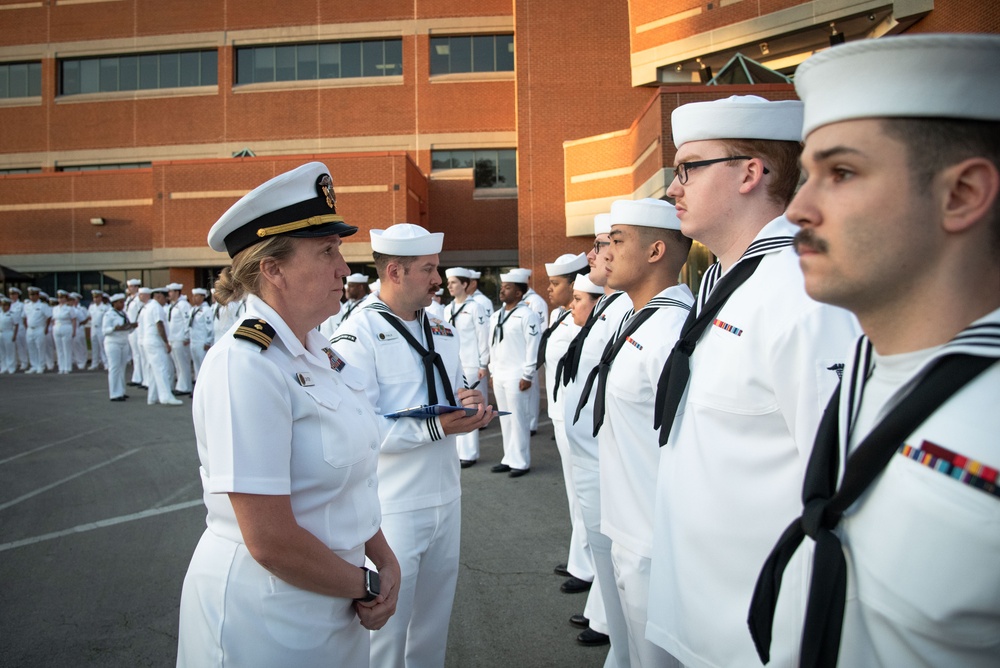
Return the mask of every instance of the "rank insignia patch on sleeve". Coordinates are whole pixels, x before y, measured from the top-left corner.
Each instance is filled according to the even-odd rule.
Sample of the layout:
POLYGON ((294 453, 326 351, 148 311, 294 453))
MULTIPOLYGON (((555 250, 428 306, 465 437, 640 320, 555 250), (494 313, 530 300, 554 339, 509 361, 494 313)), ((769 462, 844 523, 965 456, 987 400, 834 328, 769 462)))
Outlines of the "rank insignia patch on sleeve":
POLYGON ((276 333, 274 329, 264 319, 251 318, 243 321, 233 334, 235 338, 251 341, 265 351, 269 347, 276 333))

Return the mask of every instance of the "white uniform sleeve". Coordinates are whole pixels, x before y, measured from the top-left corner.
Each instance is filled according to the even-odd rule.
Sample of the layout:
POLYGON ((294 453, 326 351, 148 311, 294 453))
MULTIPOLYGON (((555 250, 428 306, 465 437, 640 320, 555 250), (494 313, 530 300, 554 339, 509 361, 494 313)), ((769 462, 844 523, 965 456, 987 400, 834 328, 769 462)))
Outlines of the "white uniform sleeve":
POLYGON ((803 466, 808 461, 822 414, 840 378, 837 365, 843 364, 851 343, 861 333, 856 319, 846 310, 813 302, 771 342, 769 367, 773 375, 772 381, 780 411, 802 457, 803 466))
MULTIPOLYGON (((489 316, 480 305, 470 298, 471 304, 474 308, 473 315, 479 351, 479 368, 485 368, 488 366, 490 359, 490 321, 489 316)), ((467 379, 470 383, 476 381, 476 379, 467 379)))
MULTIPOLYGON (((441 439, 445 436, 438 418, 428 419, 403 418, 397 419, 386 418, 381 415, 410 407, 382 405, 382 394, 378 379, 378 371, 374 352, 375 346, 373 334, 366 324, 366 318, 356 313, 343 323, 331 341, 334 350, 364 378, 366 395, 379 418, 379 430, 382 438, 381 451, 388 453, 404 452, 441 439)), ((463 385, 452 385, 455 390, 463 385)), ((462 377, 459 370, 458 381, 462 377)))
POLYGON ((530 309, 526 309, 526 317, 521 320, 524 324, 525 350, 524 366, 521 377, 525 380, 533 380, 536 369, 538 351, 543 327, 536 313, 530 309))

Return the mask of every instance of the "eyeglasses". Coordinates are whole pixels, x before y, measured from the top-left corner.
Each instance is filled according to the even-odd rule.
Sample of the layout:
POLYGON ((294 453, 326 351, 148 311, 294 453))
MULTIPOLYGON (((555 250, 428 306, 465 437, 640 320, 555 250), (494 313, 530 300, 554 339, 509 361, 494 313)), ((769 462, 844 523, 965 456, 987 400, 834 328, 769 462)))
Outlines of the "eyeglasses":
MULTIPOLYGON (((678 163, 675 169, 675 173, 678 180, 681 185, 685 185, 689 177, 689 171, 696 168, 713 164, 741 160, 750 160, 755 159, 751 156, 732 156, 720 158, 705 160, 678 163)), ((763 174, 769 174, 769 170, 764 166, 763 174)))
POLYGON ((593 247, 595 254, 599 254, 603 248, 610 246, 610 242, 606 241, 601 241, 595 240, 593 247))

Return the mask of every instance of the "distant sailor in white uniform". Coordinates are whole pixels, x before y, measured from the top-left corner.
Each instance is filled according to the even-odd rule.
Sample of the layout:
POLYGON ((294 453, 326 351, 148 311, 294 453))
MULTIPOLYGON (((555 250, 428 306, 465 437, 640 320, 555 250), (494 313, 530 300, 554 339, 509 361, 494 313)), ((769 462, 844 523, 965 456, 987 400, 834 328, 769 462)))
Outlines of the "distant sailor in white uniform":
MULTIPOLYGON (((24 332, 20 332, 16 340, 14 341, 16 362, 19 370, 26 370, 30 368, 30 357, 24 332)), ((14 314, 14 319, 23 324, 25 303, 21 299, 22 291, 15 286, 8 287, 8 297, 11 303, 11 310, 14 314)))
MULTIPOLYGON (((466 382, 483 392, 483 382, 488 372, 489 355, 488 318, 477 302, 469 297, 466 291, 471 281, 471 270, 460 267, 446 269, 447 288, 453 300, 444 308, 444 320, 454 327, 459 338, 461 363, 466 382)), ((477 430, 457 436, 457 449, 462 468, 466 468, 475 464, 479 457, 479 434, 477 430)))
POLYGON ((340 251, 341 239, 356 232, 336 211, 332 180, 324 164, 312 162, 278 176, 251 191, 226 212, 208 233, 210 246, 234 258, 215 285, 221 304, 246 296, 246 317, 208 351, 192 402, 208 525, 195 551, 184 582, 180 608, 178 667, 298 667, 335 666, 362 668, 369 666, 369 629, 380 628, 394 611, 400 578, 398 564, 379 527, 381 518, 376 477, 380 422, 365 394, 365 378, 333 351, 315 328, 339 308, 348 267, 340 251), (365 567, 367 557, 378 571, 365 567))
POLYGON ((90 369, 107 368, 108 362, 103 343, 103 317, 111 307, 105 301, 103 292, 99 290, 91 290, 92 302, 88 308, 91 325, 91 358, 90 369))
POLYGON ((420 226, 405 223, 370 232, 374 260, 381 284, 380 293, 341 325, 331 342, 335 350, 365 375, 369 400, 381 415, 423 404, 465 405, 477 409, 471 416, 458 410, 425 419, 408 417, 386 422, 379 460, 379 493, 383 515, 383 530, 400 563, 402 582, 396 614, 382 629, 372 633, 372 665, 415 668, 444 667, 448 630, 459 567, 461 491, 455 435, 479 429, 495 415, 476 390, 465 389, 456 332, 449 324, 427 316, 425 310, 442 281, 437 267, 444 234, 430 233, 420 226))
POLYGON ((504 454, 501 462, 490 469, 495 473, 508 473, 510 477, 519 477, 528 473, 531 465, 530 448, 530 388, 536 381, 537 354, 542 330, 542 323, 536 314, 522 299, 527 290, 526 275, 513 270, 500 276, 501 281, 500 298, 503 306, 492 314, 490 326, 490 371, 498 410, 512 413, 501 420, 504 454))
POLYGON ((328 340, 333 337, 336 330, 340 323, 349 318, 360 305, 363 299, 369 294, 368 283, 368 276, 362 273, 353 273, 345 279, 346 300, 342 303, 340 312, 331 316, 320 325, 319 331, 328 340))
POLYGON ((199 371, 204 359, 214 340, 214 329, 211 309, 206 300, 208 296, 208 290, 201 288, 194 288, 191 292, 191 309, 188 322, 190 337, 190 345, 193 368, 193 382, 197 381, 199 371))
POLYGON ((172 385, 174 393, 179 395, 188 394, 192 391, 192 359, 190 337, 190 304, 182 293, 183 284, 177 283, 167 285, 169 305, 167 307, 167 327, 171 350, 170 353, 175 382, 172 385))
MULTIPOLYGON (((528 288, 523 298, 526 304, 535 312, 538 317, 543 329, 548 321, 549 311, 546 300, 531 287, 530 283, 533 270, 526 268, 518 267, 515 271, 524 275, 526 280, 524 281, 528 288)), ((536 379, 529 391, 530 422, 529 427, 532 436, 537 432, 540 407, 541 385, 536 379)))
POLYGON ((59 374, 68 374, 72 371, 73 363, 73 343, 78 324, 78 310, 69 303, 69 292, 59 289, 57 293, 58 305, 52 309, 53 313, 52 317, 53 323, 52 328, 57 354, 58 370, 59 374))
POLYGON ((110 297, 111 304, 102 317, 102 339, 108 363, 108 380, 110 401, 125 401, 128 397, 125 391, 125 375, 129 354, 128 334, 134 328, 123 309, 126 296, 122 293, 118 293, 110 297))
POLYGON ((162 287, 151 290, 152 297, 142 308, 138 323, 145 367, 143 376, 147 383, 147 404, 182 405, 182 402, 174 397, 170 381, 171 371, 170 348, 166 321, 167 315, 165 307, 168 288, 162 287))
MULTIPOLYGON (((127 385, 138 386, 143 386, 141 349, 139 343, 139 334, 137 328, 133 328, 128 335, 128 341, 131 355, 132 369, 130 380, 127 385)), ((141 287, 141 280, 133 278, 126 281, 126 297, 124 308, 130 323, 137 323, 139 311, 143 304, 139 297, 139 291, 141 287)))
POLYGON ((46 299, 43 299, 40 289, 36 287, 28 287, 29 300, 24 306, 24 323, 29 355, 30 367, 27 373, 42 374, 47 366, 47 338, 51 324, 52 310, 46 299))
POLYGON ((17 317, 11 309, 11 300, 6 297, 0 297, 0 303, 2 310, 0 314, 0 373, 13 374, 17 371, 15 338, 23 327, 23 320, 17 317))

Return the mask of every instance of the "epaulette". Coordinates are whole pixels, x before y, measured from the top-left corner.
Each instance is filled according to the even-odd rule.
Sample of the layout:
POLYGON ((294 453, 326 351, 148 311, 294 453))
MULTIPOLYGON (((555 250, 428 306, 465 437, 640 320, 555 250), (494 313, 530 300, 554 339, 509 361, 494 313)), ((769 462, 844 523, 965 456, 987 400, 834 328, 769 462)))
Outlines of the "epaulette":
POLYGON ((273 327, 268 324, 264 319, 251 318, 243 321, 233 334, 235 338, 247 340, 259 346, 264 350, 268 349, 276 333, 273 327))

